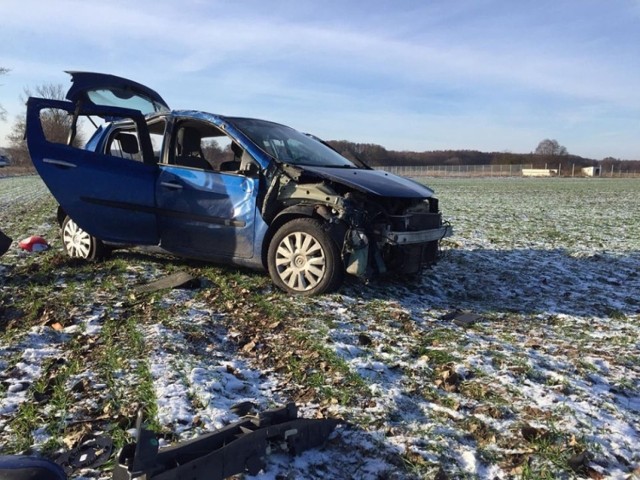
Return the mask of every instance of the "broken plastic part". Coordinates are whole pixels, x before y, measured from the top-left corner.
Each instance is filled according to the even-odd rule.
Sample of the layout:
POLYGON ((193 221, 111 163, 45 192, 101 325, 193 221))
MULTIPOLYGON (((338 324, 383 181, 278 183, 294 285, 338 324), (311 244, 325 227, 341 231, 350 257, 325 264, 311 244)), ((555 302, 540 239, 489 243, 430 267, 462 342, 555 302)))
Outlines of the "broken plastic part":
POLYGON ((19 246, 24 250, 30 252, 37 252, 47 250, 49 247, 45 239, 39 236, 31 236, 24 239, 19 242, 19 246))
POLYGON ((108 437, 102 435, 84 439, 73 449, 60 455, 55 462, 62 467, 66 474, 70 474, 82 468, 95 468, 107 462, 111 455, 113 448, 113 441, 108 437))
POLYGON ((361 277, 365 275, 367 271, 369 254, 369 242, 368 238, 364 232, 356 229, 350 229, 347 233, 345 240, 345 245, 350 252, 346 261, 346 272, 353 275, 361 277))
POLYGON ((137 478, 147 480, 183 480, 187 478, 195 480, 221 480, 230 476, 247 472, 255 476, 263 467, 266 455, 270 452, 270 445, 278 443, 286 446, 290 453, 297 454, 305 450, 321 445, 340 422, 336 419, 297 419, 297 407, 291 403, 284 407, 268 410, 261 413, 256 417, 246 417, 224 428, 166 448, 159 451, 157 447, 158 443, 152 432, 142 429, 137 442, 125 446, 119 454, 113 473, 113 480, 129 480, 137 478))

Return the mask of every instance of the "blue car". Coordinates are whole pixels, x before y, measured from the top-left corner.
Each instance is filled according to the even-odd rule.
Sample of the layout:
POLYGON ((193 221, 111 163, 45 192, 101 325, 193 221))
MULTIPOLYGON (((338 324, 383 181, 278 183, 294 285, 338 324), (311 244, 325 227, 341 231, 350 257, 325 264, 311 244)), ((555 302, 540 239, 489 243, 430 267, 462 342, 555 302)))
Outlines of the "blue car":
POLYGON ((341 285, 345 272, 365 279, 385 271, 412 274, 437 261, 439 240, 451 234, 451 228, 443 224, 435 192, 420 183, 349 161, 318 138, 266 120, 225 116, 190 110, 171 110, 157 92, 138 83, 112 75, 71 71, 72 85, 63 101, 32 97, 28 99, 26 137, 33 164, 57 201, 64 247, 69 256, 95 260, 117 246, 152 245, 179 256, 267 270, 277 287, 293 294, 313 295, 335 290, 341 285), (48 141, 41 120, 49 110, 65 111, 74 119, 66 144, 48 141), (89 119, 97 128, 83 149, 72 146, 76 131, 89 119))

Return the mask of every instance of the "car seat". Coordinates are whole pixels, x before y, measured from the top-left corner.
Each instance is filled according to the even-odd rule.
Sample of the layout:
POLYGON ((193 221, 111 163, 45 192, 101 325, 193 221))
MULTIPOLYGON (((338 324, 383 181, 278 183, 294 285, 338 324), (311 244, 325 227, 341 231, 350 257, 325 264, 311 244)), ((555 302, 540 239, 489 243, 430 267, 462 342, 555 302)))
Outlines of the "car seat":
POLYGON ((241 162, 241 158, 243 153, 243 149, 239 145, 232 141, 231 146, 231 150, 234 156, 232 160, 220 163, 220 171, 227 172, 235 172, 240 170, 241 162))
POLYGON ((201 137, 199 132, 195 128, 187 127, 183 127, 178 131, 177 138, 177 154, 174 163, 177 165, 203 169, 212 170, 212 166, 205 158, 201 148, 201 137))

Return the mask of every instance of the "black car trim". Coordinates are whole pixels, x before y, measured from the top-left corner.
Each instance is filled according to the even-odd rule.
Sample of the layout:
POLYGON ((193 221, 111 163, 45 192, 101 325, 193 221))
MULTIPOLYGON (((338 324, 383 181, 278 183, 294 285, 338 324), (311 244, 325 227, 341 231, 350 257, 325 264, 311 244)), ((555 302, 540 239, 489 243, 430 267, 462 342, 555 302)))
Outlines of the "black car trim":
POLYGON ((81 197, 82 201, 92 204, 127 210, 144 212, 145 213, 153 213, 167 217, 176 218, 184 218, 193 221, 218 225, 230 226, 236 228, 242 228, 246 226, 246 222, 230 219, 200 215, 172 210, 164 209, 126 202, 122 202, 88 197, 81 197))

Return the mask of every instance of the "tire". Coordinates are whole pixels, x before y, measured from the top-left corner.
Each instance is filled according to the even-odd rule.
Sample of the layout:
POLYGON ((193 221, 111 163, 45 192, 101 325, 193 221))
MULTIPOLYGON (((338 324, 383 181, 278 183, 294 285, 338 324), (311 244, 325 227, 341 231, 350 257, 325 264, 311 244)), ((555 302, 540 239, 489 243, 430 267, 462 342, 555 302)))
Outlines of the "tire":
POLYGON ((321 294, 335 290, 341 285, 344 274, 344 269, 338 247, 319 221, 311 218, 297 218, 286 223, 276 232, 269 245, 267 261, 270 275, 275 285, 288 293, 308 296, 321 294))
POLYGON ((64 249, 68 256, 74 258, 79 258, 87 260, 94 260, 103 258, 109 255, 109 250, 102 241, 92 236, 78 226, 70 217, 66 216, 62 224, 62 240, 64 249))

